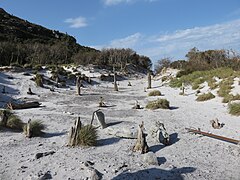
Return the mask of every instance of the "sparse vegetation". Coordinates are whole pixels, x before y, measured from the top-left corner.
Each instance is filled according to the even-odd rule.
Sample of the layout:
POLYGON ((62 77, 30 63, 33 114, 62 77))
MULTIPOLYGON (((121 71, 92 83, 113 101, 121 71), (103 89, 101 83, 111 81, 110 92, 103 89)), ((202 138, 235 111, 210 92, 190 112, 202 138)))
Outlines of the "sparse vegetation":
MULTIPOLYGON (((36 137, 40 136, 44 134, 43 130, 45 129, 45 125, 41 122, 43 121, 36 120, 34 120, 30 122, 29 125, 29 130, 31 134, 31 137, 36 137)), ((28 124, 24 125, 23 130, 24 130, 24 134, 27 135, 28 131, 27 130, 27 125, 28 124)))
POLYGON ((196 100, 199 101, 205 101, 215 98, 215 94, 214 96, 210 91, 209 93, 203 94, 198 96, 196 100))
POLYGON ((148 96, 161 96, 161 92, 159 90, 156 90, 149 92, 148 96))
POLYGON ((166 99, 159 99, 152 101, 148 102, 148 104, 146 106, 147 109, 151 109, 152 110, 161 108, 162 109, 170 109, 169 101, 166 99))
POLYGON ((231 103, 228 105, 229 111, 229 112, 231 115, 240 116, 240 103, 231 103))
POLYGON ((22 130, 24 124, 20 118, 12 113, 11 111, 7 110, 0 110, 0 115, 2 118, 5 113, 5 122, 1 121, 0 122, 0 126, 7 128, 9 128, 15 130, 22 130))
POLYGON ((97 143, 97 129, 91 125, 86 125, 82 127, 79 133, 78 140, 78 145, 83 146, 95 146, 97 143))

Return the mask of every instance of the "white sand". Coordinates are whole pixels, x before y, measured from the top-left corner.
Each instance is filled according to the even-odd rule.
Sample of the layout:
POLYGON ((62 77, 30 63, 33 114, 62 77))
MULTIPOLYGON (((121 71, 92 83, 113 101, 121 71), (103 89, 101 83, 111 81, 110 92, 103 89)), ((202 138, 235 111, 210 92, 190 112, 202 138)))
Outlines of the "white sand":
POLYGON ((190 127, 199 128, 204 131, 240 140, 240 118, 228 114, 227 105, 222 103, 220 97, 204 102, 197 102, 194 91, 187 89, 188 96, 179 96, 180 89, 173 89, 167 86, 161 86, 161 80, 153 81, 153 88, 161 91, 165 98, 170 101, 171 110, 151 110, 143 109, 137 110, 131 109, 137 99, 141 106, 145 106, 149 100, 157 99, 157 97, 147 97, 149 90, 145 93, 146 79, 136 80, 132 79, 119 82, 119 92, 114 92, 112 83, 103 83, 92 86, 86 86, 82 92, 83 96, 76 96, 74 87, 66 89, 57 89, 56 92, 51 92, 47 89, 36 87, 29 77, 18 73, 0 72, 0 90, 4 84, 8 93, 4 95, 0 93, 0 106, 12 98, 16 99, 26 97, 39 100, 44 107, 38 108, 14 111, 26 123, 29 118, 42 120, 47 126, 46 136, 28 139, 21 133, 6 131, 0 131, 0 179, 6 180, 19 179, 37 179, 47 173, 52 179, 61 180, 73 179, 78 180, 90 177, 90 171, 84 166, 83 162, 90 161, 94 163, 93 167, 103 174, 102 179, 208 179, 222 180, 231 179, 240 180, 240 146, 203 136, 188 133, 185 129, 190 127), (147 137, 147 143, 158 158, 159 165, 147 165, 144 161, 144 156, 138 152, 132 152, 131 149, 136 140, 132 139, 121 139, 108 134, 108 129, 119 129, 136 127, 144 120, 146 132, 150 131, 155 121, 162 121, 171 137, 172 145, 165 146, 156 142, 149 133, 147 137), (77 117, 81 116, 81 120, 85 125, 91 121, 92 112, 98 109, 98 103, 101 95, 110 107, 101 109, 105 115, 107 123, 113 124, 105 130, 99 129, 98 147, 82 148, 70 148, 65 146, 68 141, 68 132, 77 117), (216 118, 226 124, 222 129, 213 129, 209 121, 216 118), (57 153, 35 160, 36 153, 54 151, 57 153), (29 85, 37 95, 31 97, 26 93, 29 85), (133 86, 127 86, 129 80, 133 86), (6 76, 14 76, 12 80, 6 76))

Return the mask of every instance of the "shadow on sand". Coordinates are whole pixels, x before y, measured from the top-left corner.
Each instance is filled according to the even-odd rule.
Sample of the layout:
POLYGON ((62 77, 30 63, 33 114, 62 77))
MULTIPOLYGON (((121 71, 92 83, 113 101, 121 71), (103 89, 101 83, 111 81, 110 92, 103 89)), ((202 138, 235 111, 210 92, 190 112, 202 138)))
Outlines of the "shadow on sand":
POLYGON ((55 133, 44 133, 43 137, 45 138, 49 138, 58 136, 62 136, 66 134, 68 132, 57 132, 55 133))
POLYGON ((166 170, 154 168, 146 169, 131 173, 126 171, 118 175, 111 180, 137 180, 146 180, 146 179, 150 180, 161 179, 184 180, 184 178, 182 175, 182 174, 191 173, 195 171, 197 169, 193 167, 183 167, 181 168, 174 168, 170 170, 166 170))
MULTIPOLYGON (((172 133, 174 134, 170 134, 169 137, 170 141, 170 145, 167 145, 170 146, 174 144, 180 140, 178 137, 178 133, 172 133)), ((166 145, 162 144, 158 144, 150 147, 150 151, 154 152, 155 153, 162 149, 162 148, 166 147, 166 145)))
POLYGON ((120 138, 112 137, 111 138, 103 139, 98 140, 97 142, 98 146, 102 146, 109 145, 116 143, 120 141, 120 138))

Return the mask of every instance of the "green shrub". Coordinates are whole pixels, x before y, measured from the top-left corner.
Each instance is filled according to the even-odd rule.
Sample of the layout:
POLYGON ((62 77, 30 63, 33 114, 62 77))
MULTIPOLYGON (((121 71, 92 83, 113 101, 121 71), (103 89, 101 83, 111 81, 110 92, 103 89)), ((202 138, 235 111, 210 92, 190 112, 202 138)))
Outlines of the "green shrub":
POLYGON ((68 79, 71 80, 75 80, 76 79, 76 75, 72 74, 68 74, 68 79))
POLYGON ((240 103, 230 103, 228 106, 229 112, 231 115, 240 116, 240 103))
MULTIPOLYGON (((41 131, 45 129, 45 125, 42 123, 43 122, 38 120, 34 120, 30 122, 30 130, 32 137, 37 137, 42 135, 44 133, 41 131)), ((27 125, 28 124, 24 125, 23 130, 24 130, 24 134, 27 134, 27 125)))
POLYGON ((31 64, 24 64, 23 68, 24 67, 26 69, 32 69, 33 65, 31 64))
POLYGON ((42 87, 43 87, 43 75, 39 74, 36 74, 35 81, 37 86, 42 87))
POLYGON ((11 114, 13 115, 11 115, 8 117, 7 126, 9 128, 17 130, 22 130, 23 128, 24 123, 23 123, 21 119, 15 115, 11 114))
POLYGON ((191 74, 193 71, 191 70, 182 70, 180 71, 176 74, 177 79, 178 78, 179 78, 185 75, 191 74))
POLYGON ((215 98, 215 96, 210 92, 206 94, 199 95, 196 100, 199 101, 204 101, 209 100, 215 98))
POLYGON ((168 100, 164 99, 159 99, 152 101, 148 102, 148 104, 146 106, 147 109, 152 109, 152 110, 161 108, 162 109, 170 109, 169 102, 168 100))
POLYGON ((224 97, 222 101, 224 103, 228 103, 235 100, 240 100, 240 94, 234 95, 230 94, 225 96, 224 97))
POLYGON ((161 92, 159 90, 155 90, 150 92, 149 91, 148 96, 161 96, 161 92))
POLYGON ((82 127, 79 133, 78 140, 78 145, 85 146, 95 146, 97 143, 97 129, 91 125, 87 125, 82 127))

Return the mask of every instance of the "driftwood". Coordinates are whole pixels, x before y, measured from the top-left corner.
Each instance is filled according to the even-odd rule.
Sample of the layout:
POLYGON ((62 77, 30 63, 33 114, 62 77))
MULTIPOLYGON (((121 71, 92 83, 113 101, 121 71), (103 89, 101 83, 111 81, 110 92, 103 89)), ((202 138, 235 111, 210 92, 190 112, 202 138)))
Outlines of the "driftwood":
POLYGON ((11 110, 20 109, 35 108, 40 107, 41 103, 38 102, 38 101, 35 101, 31 102, 26 102, 19 104, 18 104, 11 102, 7 104, 7 108, 11 110))
POLYGON ((145 135, 143 131, 144 129, 143 124, 144 126, 143 121, 141 125, 139 125, 138 130, 137 141, 134 146, 133 149, 134 153, 136 151, 140 151, 141 153, 142 154, 147 153, 149 149, 149 148, 146 141, 146 133, 145 135))
POLYGON ((74 147, 75 146, 78 144, 78 136, 82 126, 80 119, 80 117, 78 117, 78 118, 75 122, 74 126, 72 128, 71 126, 70 136, 68 144, 68 146, 74 147))
POLYGON ((149 71, 147 74, 148 82, 148 84, 147 89, 151 89, 151 73, 149 71))
POLYGON ((102 111, 101 112, 99 108, 98 110, 94 111, 92 115, 92 119, 90 124, 92 125, 94 119, 95 113, 96 115, 98 120, 102 128, 103 129, 107 127, 107 124, 105 122, 105 116, 103 112, 102 111))
POLYGON ((213 138, 224 141, 235 144, 240 144, 240 141, 238 140, 233 139, 217 135, 201 131, 200 129, 196 130, 197 129, 186 128, 187 131, 190 132, 197 134, 201 134, 201 135, 213 138))

